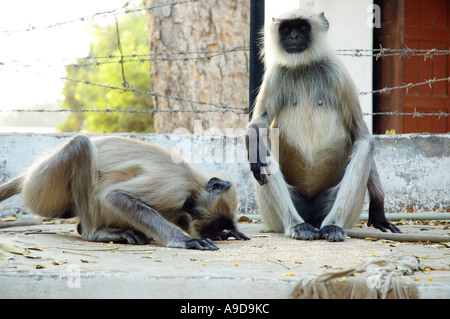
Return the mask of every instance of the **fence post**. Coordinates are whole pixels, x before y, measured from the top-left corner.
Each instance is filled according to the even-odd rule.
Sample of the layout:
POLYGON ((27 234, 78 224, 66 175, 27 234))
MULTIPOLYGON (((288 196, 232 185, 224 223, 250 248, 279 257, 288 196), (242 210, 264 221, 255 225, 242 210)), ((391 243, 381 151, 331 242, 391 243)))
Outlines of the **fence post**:
POLYGON ((265 0, 251 0, 250 9, 250 63, 249 86, 249 120, 251 120, 253 111, 253 105, 259 88, 262 82, 262 78, 264 71, 264 67, 262 62, 259 58, 259 40, 260 32, 264 24, 264 18, 265 0))

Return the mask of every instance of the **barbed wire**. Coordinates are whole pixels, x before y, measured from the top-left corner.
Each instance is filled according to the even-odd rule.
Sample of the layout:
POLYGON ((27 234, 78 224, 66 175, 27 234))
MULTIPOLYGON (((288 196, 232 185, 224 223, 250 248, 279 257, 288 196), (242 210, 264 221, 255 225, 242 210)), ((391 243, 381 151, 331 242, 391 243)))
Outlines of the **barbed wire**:
MULTIPOLYGON (((10 64, 21 67, 33 67, 33 63, 35 64, 44 63, 50 66, 54 64, 62 64, 74 67, 78 67, 99 66, 105 64, 138 62, 169 61, 211 60, 214 57, 233 52, 245 52, 249 51, 249 45, 233 47, 229 49, 219 50, 181 51, 175 52, 167 52, 143 54, 128 54, 118 55, 114 54, 99 56, 89 56, 78 58, 69 58, 56 61, 53 58, 49 65, 49 61, 41 60, 28 61, 12 60, 6 60, 0 61, 0 66, 4 66, 10 64), (79 60, 95 60, 91 62, 81 63, 70 63, 66 64, 65 61, 79 60), (127 58, 122 61, 121 58, 127 58)), ((426 50, 408 49, 410 48, 400 49, 379 48, 381 49, 342 49, 338 50, 338 55, 356 57, 376 57, 377 59, 381 57, 396 56, 404 58, 414 56, 424 56, 424 59, 431 58, 441 55, 450 55, 450 50, 439 50, 434 48, 426 50)))
POLYGON ((430 49, 411 49, 407 47, 400 49, 395 49, 385 48, 381 47, 378 49, 341 49, 337 50, 338 54, 342 56, 361 57, 375 57, 377 60, 382 57, 398 56, 402 58, 417 56, 424 56, 424 60, 428 59, 432 59, 436 56, 443 55, 450 55, 450 50, 443 50, 434 48, 430 49))
POLYGON ((429 84, 430 89, 432 88, 432 84, 436 83, 437 82, 450 81, 450 77, 445 77, 447 78, 443 78, 437 79, 435 78, 416 83, 410 83, 399 86, 391 87, 386 87, 382 89, 375 90, 366 92, 360 92, 360 95, 374 94, 379 93, 385 93, 393 90, 400 89, 406 89, 407 93, 410 88, 429 84))
POLYGON ((450 113, 443 112, 433 113, 428 113, 418 112, 417 113, 416 108, 414 112, 379 112, 367 113, 363 113, 364 116, 376 116, 380 115, 395 116, 412 116, 413 118, 417 117, 432 116, 437 116, 439 119, 443 117, 447 117, 450 116, 450 113))
POLYGON ((111 10, 100 12, 90 15, 74 19, 69 20, 46 25, 38 26, 30 26, 26 28, 13 30, 1 30, 0 33, 9 34, 28 32, 37 30, 53 28, 69 24, 79 22, 83 22, 114 15, 135 13, 145 11, 152 11, 159 8, 168 7, 172 7, 178 5, 184 4, 195 3, 200 0, 195 0, 175 1, 173 0, 169 3, 161 4, 131 9, 128 8, 129 2, 125 3, 122 7, 111 10))
MULTIPOLYGON (((96 83, 90 81, 73 79, 62 77, 61 80, 99 87, 112 90, 117 90, 123 92, 128 92, 153 96, 196 105, 213 107, 213 109, 207 110, 169 110, 151 109, 145 110, 121 109, 106 107, 100 108, 66 109, 58 109, 54 110, 44 109, 22 109, 0 110, 0 112, 15 112, 22 113, 26 112, 43 113, 45 112, 50 113, 69 112, 76 113, 86 113, 90 112, 101 113, 99 112, 108 113, 159 113, 220 113, 231 112, 237 114, 248 114, 248 107, 236 107, 197 100, 194 100, 152 92, 134 89, 129 87, 122 87, 96 83)), ((450 81, 450 77, 438 79, 435 78, 416 83, 411 83, 400 86, 385 88, 368 92, 360 92, 361 95, 384 93, 393 90, 400 89, 404 89, 408 90, 412 87, 427 85, 431 88, 433 84, 437 82, 450 81)), ((415 111, 412 113, 386 112, 363 113, 366 116, 375 116, 379 115, 398 116, 408 115, 415 117, 431 116, 446 117, 450 115, 444 112, 432 113, 424 113, 415 111)))
MULTIPOLYGON (((128 109, 118 109, 124 106, 106 106, 102 108, 98 107, 96 108, 86 107, 79 109, 0 109, 0 113, 116 113, 143 114, 166 113, 195 113, 199 114, 208 113, 224 113, 229 112, 232 110, 225 109, 197 110, 199 109, 191 110, 167 110, 155 109, 139 110, 127 108, 128 109)), ((416 117, 437 116, 438 118, 449 117, 450 113, 442 112, 427 113, 421 112, 417 112, 415 108, 415 112, 364 112, 363 116, 378 116, 382 115, 391 116, 409 116, 416 117)), ((246 108, 242 108, 241 112, 234 111, 234 113, 241 114, 247 114, 248 112, 246 108)))
MULTIPOLYGON (((208 113, 221 113, 232 112, 232 110, 225 109, 199 110, 198 109, 192 110, 172 110, 150 109, 145 110, 127 109, 119 109, 119 107, 124 107, 122 106, 98 108, 88 108, 88 107, 80 109, 12 109, 0 110, 0 112, 5 113, 66 113, 124 113, 135 114, 133 113, 142 114, 165 113, 195 113, 199 114, 208 113)), ((247 114, 247 110, 243 108, 242 112, 233 111, 234 113, 239 114, 247 114)))
POLYGON ((245 107, 235 107, 207 102, 196 100, 192 100, 175 96, 166 95, 158 93, 139 90, 131 88, 121 87, 95 83, 89 81, 72 79, 63 77, 62 80, 67 81, 100 87, 113 90, 118 90, 124 92, 132 92, 138 94, 142 94, 146 95, 174 100, 180 102, 184 102, 197 105, 207 106, 211 106, 218 109, 230 111, 236 113, 240 113, 248 109, 245 107))
MULTIPOLYGON (((248 107, 237 107, 190 99, 139 90, 131 88, 125 78, 123 67, 124 63, 162 62, 169 61, 194 61, 199 60, 208 61, 215 57, 234 52, 248 52, 251 46, 245 45, 222 50, 210 50, 167 52, 143 54, 125 54, 120 50, 120 55, 114 54, 99 56, 89 56, 75 59, 69 58, 60 60, 61 64, 77 68, 95 66, 100 66, 106 64, 120 64, 122 68, 122 87, 90 82, 90 81, 62 77, 61 80, 89 85, 111 90, 141 94, 192 104, 196 106, 207 106, 213 108, 208 110, 193 109, 189 110, 164 110, 158 109, 136 110, 130 108, 120 110, 118 106, 92 107, 85 107, 81 109, 22 109, 0 110, 0 112, 12 112, 25 113, 29 112, 40 113, 59 113, 63 112, 80 113, 137 113, 141 114, 168 113, 219 113, 232 112, 238 114, 248 114, 248 107), (74 60, 78 63, 63 63, 74 60)), ((153 10, 165 7, 172 7, 178 5, 195 3, 200 0, 187 0, 179 1, 171 0, 170 2, 146 7, 129 8, 130 2, 119 8, 101 12, 75 19, 39 26, 30 26, 26 28, 13 30, 1 30, 0 33, 11 34, 29 32, 36 30, 53 28, 72 23, 89 21, 94 19, 153 10)), ((341 49, 337 50, 338 55, 356 57, 371 57, 376 59, 394 56, 402 58, 416 57, 423 56, 425 60, 440 56, 450 55, 450 50, 433 49, 411 49, 407 47, 400 49, 383 48, 380 44, 378 49, 341 49)), ((416 83, 411 83, 364 92, 360 92, 360 95, 377 94, 399 89, 408 89, 429 84, 430 89, 435 82, 450 81, 450 77, 436 79, 435 78, 416 83)), ((448 113, 443 112, 433 113, 415 112, 382 112, 364 113, 365 116, 377 116, 381 115, 392 116, 406 116, 421 117, 428 116, 449 117, 448 113)), ((27 61, 12 60, 8 61, 0 61, 0 66, 33 67, 37 63, 46 63, 49 67, 59 62, 52 60, 49 65, 47 61, 37 60, 33 62, 27 61)), ((116 18, 116 30, 119 49, 121 49, 118 25, 116 18)))
MULTIPOLYGON (((7 60, 0 61, 0 67, 12 65, 15 67, 32 68, 34 63, 35 66, 43 64, 48 67, 55 66, 60 64, 76 68, 105 65, 108 64, 121 64, 133 62, 137 62, 141 63, 154 61, 158 62, 173 61, 210 60, 216 57, 233 52, 246 52, 249 50, 249 46, 238 46, 228 49, 218 50, 185 51, 162 53, 140 54, 131 54, 99 56, 91 56, 75 59, 77 60, 103 60, 83 63, 74 63, 64 64, 65 60, 55 61, 56 60, 48 61, 41 60, 29 61, 12 60, 6 61, 7 60)), ((69 59, 73 61, 74 59, 69 59)))

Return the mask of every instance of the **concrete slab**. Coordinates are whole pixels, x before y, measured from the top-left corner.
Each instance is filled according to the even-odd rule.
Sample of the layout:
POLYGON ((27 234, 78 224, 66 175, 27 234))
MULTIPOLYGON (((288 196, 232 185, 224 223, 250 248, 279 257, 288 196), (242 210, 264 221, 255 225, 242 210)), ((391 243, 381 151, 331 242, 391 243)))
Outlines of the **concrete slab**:
MULTIPOLYGON (((348 238, 345 242, 335 243, 320 240, 308 242, 294 240, 279 234, 265 232, 262 223, 239 223, 239 228, 253 239, 249 241, 234 241, 218 242, 219 251, 203 251, 178 249, 162 247, 155 243, 148 245, 138 246, 109 243, 95 243, 82 241, 73 224, 51 224, 5 228, 0 230, 0 298, 221 298, 287 298, 301 277, 354 267, 367 258, 395 254, 413 255, 420 260, 422 270, 411 275, 416 281, 421 298, 450 298, 450 250, 443 244, 401 243, 383 240, 376 241, 348 238)), ((400 226, 404 232, 429 232, 448 235, 449 230, 442 226, 400 226)))

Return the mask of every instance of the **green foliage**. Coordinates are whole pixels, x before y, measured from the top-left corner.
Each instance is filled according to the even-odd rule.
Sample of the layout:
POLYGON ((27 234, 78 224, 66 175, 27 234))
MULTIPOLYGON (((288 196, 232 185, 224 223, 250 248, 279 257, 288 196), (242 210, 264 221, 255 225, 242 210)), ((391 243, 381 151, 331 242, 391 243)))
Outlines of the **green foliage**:
MULTIPOLYGON (((67 81, 62 93, 65 97, 63 108, 68 109, 121 109, 148 110, 152 108, 151 96, 129 92, 104 88, 71 81, 67 81)), ((112 113, 96 112, 86 112, 84 113, 71 113, 66 122, 59 126, 60 131, 75 131, 86 130, 92 132, 153 132, 153 114, 116 112, 112 113)), ((78 59, 75 65, 81 65, 92 64, 88 66, 66 66, 67 78, 91 82, 98 84, 121 87, 123 82, 121 63, 101 63, 95 66, 95 62, 104 62, 111 61, 111 59, 78 59)), ((142 54, 148 54, 149 50, 147 38, 148 34, 145 14, 127 14, 119 24, 120 41, 123 55, 142 54)), ((116 24, 105 26, 95 26, 94 39, 91 43, 89 56, 96 57, 120 56, 117 38, 116 24)), ((123 62, 125 79, 131 89, 150 91, 150 77, 149 62, 123 62)), ((125 61, 133 58, 124 56, 125 61)), ((116 62, 121 60, 117 57, 116 62)))

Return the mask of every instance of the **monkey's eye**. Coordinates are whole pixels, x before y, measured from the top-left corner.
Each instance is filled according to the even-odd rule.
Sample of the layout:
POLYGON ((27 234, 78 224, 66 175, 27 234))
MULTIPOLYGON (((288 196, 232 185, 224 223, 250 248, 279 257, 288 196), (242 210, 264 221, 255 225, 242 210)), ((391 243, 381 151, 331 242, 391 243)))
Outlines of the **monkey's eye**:
POLYGON ((290 34, 291 32, 291 28, 289 27, 282 27, 281 32, 282 30, 282 33, 286 34, 290 34))
POLYGON ((307 30, 307 27, 305 25, 301 25, 303 26, 300 26, 300 31, 302 31, 303 32, 307 30))

